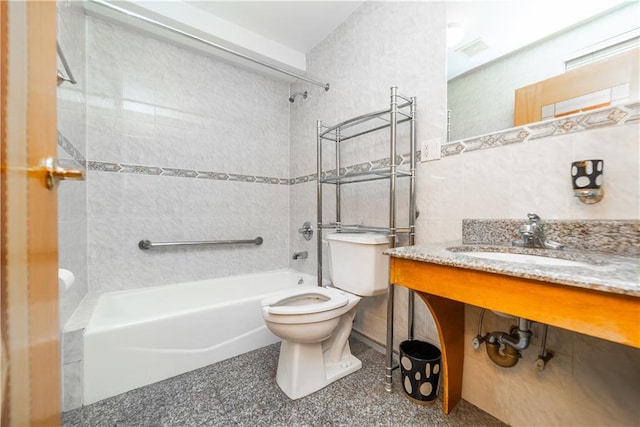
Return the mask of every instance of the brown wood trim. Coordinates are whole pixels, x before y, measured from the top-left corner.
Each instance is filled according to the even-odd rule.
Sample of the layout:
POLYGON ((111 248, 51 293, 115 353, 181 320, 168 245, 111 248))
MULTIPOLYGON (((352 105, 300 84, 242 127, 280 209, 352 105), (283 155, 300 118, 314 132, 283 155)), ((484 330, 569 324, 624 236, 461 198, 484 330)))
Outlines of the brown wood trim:
POLYGON ((632 296, 612 293, 496 274, 397 258, 392 258, 391 267, 391 281, 396 284, 408 287, 417 291, 510 314, 618 343, 640 348, 640 298, 632 296))
POLYGON ((541 110, 543 105, 548 105, 622 84, 631 83, 631 93, 638 93, 640 85, 639 81, 640 59, 640 47, 609 58, 572 70, 560 75, 515 90, 514 121, 514 126, 520 126, 542 120, 541 110))
POLYGON ((464 355, 464 304, 470 304, 511 314, 577 332, 640 348, 640 298, 496 274, 391 257, 390 282, 413 289, 424 300, 432 314, 437 326, 443 355, 443 411, 448 414, 461 398, 464 355))
POLYGON ((598 104, 586 107, 584 107, 579 110, 574 110, 559 114, 555 114, 553 118, 558 118, 567 116, 581 112, 583 112, 593 110, 600 108, 603 108, 611 105, 611 102, 605 102, 607 103, 598 104))
MULTIPOLYGON (((43 173, 29 178, 28 191, 29 216, 28 221, 29 291, 30 314, 29 319, 30 346, 31 418, 33 426, 55 426, 60 424, 60 377, 58 291, 57 276, 57 191, 47 190, 43 173)), ((56 3, 52 1, 28 2, 28 66, 29 84, 27 125, 28 129, 28 164, 32 167, 39 165, 45 157, 56 157, 56 103, 56 3)))
POLYGON ((429 309, 435 321, 440 339, 442 358, 443 410, 447 415, 452 411, 461 398, 462 394, 462 381, 464 358, 464 304, 452 300, 417 292, 429 309))
POLYGON ((3 178, 4 202, 2 206, 4 216, 3 221, 3 276, 4 318, 3 326, 6 330, 4 345, 7 363, 7 374, 10 379, 7 384, 7 406, 3 418, 5 425, 30 425, 29 337, 28 318, 28 278, 26 262, 27 198, 25 189, 27 185, 26 170, 27 166, 26 151, 26 102, 27 94, 26 51, 27 39, 25 26, 12 24, 26 21, 27 9, 26 2, 2 2, 6 4, 4 51, 5 83, 5 120, 3 132, 3 162, 1 170, 3 178))
POLYGON ((7 2, 3 0, 0 4, 0 125, 0 378, 1 382, 0 397, 0 426, 9 426, 10 412, 8 386, 10 378, 8 351, 8 335, 7 322, 8 318, 7 293, 8 288, 7 273, 6 243, 7 221, 6 208, 7 200, 5 170, 7 137, 6 133, 7 119, 7 79, 8 57, 7 34, 8 30, 7 9, 7 2))

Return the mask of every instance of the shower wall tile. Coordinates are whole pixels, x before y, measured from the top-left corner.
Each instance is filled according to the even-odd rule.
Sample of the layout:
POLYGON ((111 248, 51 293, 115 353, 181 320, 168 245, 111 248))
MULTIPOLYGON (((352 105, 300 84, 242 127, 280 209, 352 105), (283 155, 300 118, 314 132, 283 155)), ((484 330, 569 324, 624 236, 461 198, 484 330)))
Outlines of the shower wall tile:
MULTIPOLYGON (((87 81, 85 73, 86 51, 85 13, 74 5, 59 3, 58 8, 58 41, 76 81, 76 85, 66 82, 57 88, 58 149, 57 156, 66 165, 83 169, 87 152, 86 141, 86 95, 87 81)), ((59 300, 60 324, 61 331, 87 291, 87 255, 86 251, 87 229, 86 207, 87 199, 87 181, 70 181, 58 188, 58 229, 59 267, 69 270, 74 274, 75 282, 68 290, 61 292, 59 300)), ((63 70, 60 60, 57 67, 63 70)))
POLYGON ((89 98, 88 115, 89 173, 88 228, 90 289, 94 293, 202 279, 281 268, 288 265, 289 191, 288 181, 289 173, 289 121, 288 84, 231 66, 190 50, 93 18, 88 18, 88 42, 89 98), (264 244, 256 247, 213 247, 140 250, 137 245, 141 239, 160 241, 246 239, 258 236, 264 237, 264 244))
POLYGON ((77 408, 82 407, 82 375, 83 377, 82 361, 64 364, 62 371, 62 411, 66 411, 77 408))
MULTIPOLYGON (((61 398, 62 410, 71 409, 81 406, 81 397, 82 365, 79 361, 81 357, 82 336, 67 337, 62 331, 87 293, 88 289, 87 245, 87 195, 88 181, 69 181, 61 185, 57 190, 58 204, 58 266, 73 272, 75 282, 67 289, 60 289, 59 298, 59 322, 61 345, 61 398)), ((86 110, 88 81, 86 73, 86 25, 84 11, 72 2, 59 2, 57 6, 57 39, 76 81, 76 85, 66 82, 57 88, 57 117, 58 139, 57 156, 63 166, 85 169, 87 152, 86 110)), ((58 59, 58 68, 66 74, 62 63, 58 59)))

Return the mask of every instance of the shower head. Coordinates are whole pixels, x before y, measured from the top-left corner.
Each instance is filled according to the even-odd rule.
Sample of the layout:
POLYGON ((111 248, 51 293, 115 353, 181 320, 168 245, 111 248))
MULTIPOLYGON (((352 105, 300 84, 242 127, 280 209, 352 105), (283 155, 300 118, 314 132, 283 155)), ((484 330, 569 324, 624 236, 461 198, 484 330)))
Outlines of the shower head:
POLYGON ((302 95, 304 100, 305 99, 308 97, 308 91, 303 91, 305 92, 296 92, 291 95, 290 96, 288 99, 290 103, 293 103, 295 100, 296 96, 301 95, 302 95))

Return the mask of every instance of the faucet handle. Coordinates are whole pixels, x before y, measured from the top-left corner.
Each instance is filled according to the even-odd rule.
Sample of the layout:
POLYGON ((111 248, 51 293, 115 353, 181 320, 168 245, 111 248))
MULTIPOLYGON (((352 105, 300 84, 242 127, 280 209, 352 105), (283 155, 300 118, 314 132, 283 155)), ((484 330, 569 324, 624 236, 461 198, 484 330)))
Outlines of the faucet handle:
POLYGON ((527 216, 530 222, 531 221, 536 221, 540 219, 540 217, 535 213, 528 213, 527 216))
POLYGON ((532 235, 535 230, 534 226, 533 226, 530 224, 524 224, 520 226, 519 230, 521 234, 523 234, 532 235))

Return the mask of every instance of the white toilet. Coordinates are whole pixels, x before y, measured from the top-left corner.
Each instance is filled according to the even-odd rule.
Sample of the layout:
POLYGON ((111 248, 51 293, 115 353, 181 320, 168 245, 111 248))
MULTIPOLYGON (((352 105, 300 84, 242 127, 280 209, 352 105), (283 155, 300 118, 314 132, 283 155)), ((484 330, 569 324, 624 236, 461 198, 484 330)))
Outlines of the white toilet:
POLYGON ((282 340, 276 378, 277 384, 292 400, 304 397, 361 368, 362 362, 351 354, 348 340, 357 308, 362 296, 372 296, 386 293, 389 274, 387 257, 381 253, 388 247, 388 236, 371 233, 337 233, 328 235, 331 280, 335 288, 304 285, 275 294, 262 301, 263 316, 269 329, 282 340))

